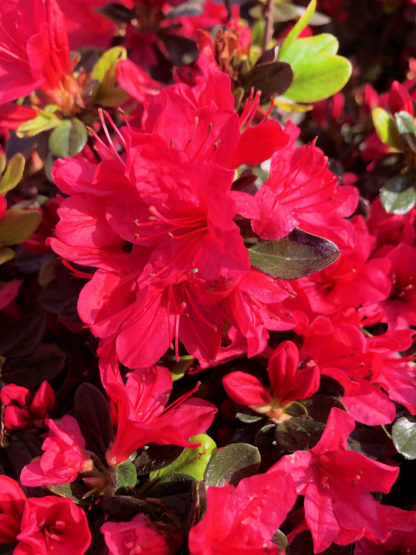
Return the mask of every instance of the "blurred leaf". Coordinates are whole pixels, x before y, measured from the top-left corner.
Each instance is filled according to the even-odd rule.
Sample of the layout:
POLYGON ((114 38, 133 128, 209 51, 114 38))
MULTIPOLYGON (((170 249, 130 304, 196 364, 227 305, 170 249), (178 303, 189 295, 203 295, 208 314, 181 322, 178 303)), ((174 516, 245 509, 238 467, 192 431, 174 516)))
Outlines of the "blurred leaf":
POLYGON ((30 355, 7 359, 2 369, 2 378, 7 383, 14 383, 32 389, 37 389, 44 380, 52 381, 63 369, 65 365, 66 355, 56 344, 42 343, 30 355))
POLYGON ((62 121, 53 113, 45 111, 40 111, 36 117, 21 124, 16 131, 17 138, 25 138, 32 137, 40 133, 54 128, 60 125, 62 121))
POLYGON ((138 454, 133 462, 136 467, 138 475, 145 475, 165 467, 175 461, 185 449, 183 447, 171 445, 164 445, 150 444, 138 450, 138 454))
POLYGON ((40 223, 43 215, 38 211, 34 210, 23 210, 16 206, 15 206, 7 210, 0 222, 0 245, 7 246, 21 243, 30 238, 40 223))
POLYGON ((220 486, 228 484, 237 485, 241 479, 255 474, 260 466, 261 458, 259 451, 256 447, 245 443, 235 443, 228 445, 217 451, 208 464, 205 474, 205 483, 206 487, 215 486, 220 486))
POLYGON ((416 193, 414 187, 412 186, 403 191, 396 192, 383 187, 380 190, 380 200, 387 213, 398 214, 405 214, 411 210, 416 204, 416 193))
POLYGON ((325 427, 323 423, 316 422, 312 420, 301 418, 293 417, 288 420, 277 424, 275 431, 275 437, 281 449, 288 452, 294 452, 298 450, 306 450, 312 448, 319 440, 325 427))
POLYGON ((172 61, 173 65, 178 66, 189 64, 195 61, 198 57, 198 50, 195 41, 186 37, 166 33, 162 33, 160 37, 169 53, 170 60, 172 61))
POLYGON ((168 18, 185 17, 193 17, 197 16, 201 14, 203 9, 203 3, 199 0, 189 0, 184 2, 177 6, 171 8, 164 16, 168 18))
POLYGON ((200 447, 194 449, 192 448, 186 448, 183 452, 174 462, 167 466, 150 474, 150 479, 154 480, 166 476, 173 474, 180 474, 189 475, 199 481, 203 480, 205 471, 213 452, 216 448, 215 442, 206 434, 200 434, 190 439, 191 442, 196 443, 201 443, 200 447))
POLYGON ((272 539, 272 541, 282 552, 286 552, 286 550, 289 544, 286 536, 282 531, 278 529, 275 533, 272 539))
POLYGON ((283 94, 289 87, 293 80, 293 71, 288 63, 275 61, 274 62, 255 65, 252 70, 244 79, 244 86, 246 90, 250 90, 253 86, 255 90, 260 90, 262 94, 260 102, 263 103, 267 102, 272 96, 278 96, 283 94))
POLYGON ((338 247, 331 241, 305 232, 296 228, 286 237, 275 242, 267 241, 258 243, 249 249, 250 262, 252 266, 271 276, 283 279, 295 279, 309 275, 325 268, 337 260, 339 253, 338 247))
POLYGON ((136 485, 137 481, 137 474, 135 465, 129 461, 125 461, 117 466, 115 469, 116 483, 116 489, 123 488, 132 488, 136 485))
POLYGON ((107 402, 104 396, 99 389, 89 383, 83 383, 76 391, 74 401, 74 416, 77 420, 83 435, 86 441, 87 448, 98 455, 105 461, 106 452, 112 439, 112 424, 107 402))
POLYGON ((135 12, 129 9, 122 4, 115 2, 109 2, 105 6, 95 9, 100 13, 112 21, 116 23, 129 23, 135 16, 135 12))
POLYGON ((0 174, 2 174, 6 166, 6 157, 4 153, 2 152, 0 152, 0 174))
POLYGON ((404 457, 411 460, 416 459, 416 418, 401 417, 395 422, 392 428, 392 437, 395 448, 404 457))
POLYGON ((0 247, 0 265, 14 258, 15 253, 13 249, 6 247, 0 247))
POLYGON ((298 60, 292 67, 294 74, 294 79, 292 84, 286 92, 284 96, 297 102, 303 102, 307 103, 320 101, 331 96, 343 88, 350 78, 352 67, 349 61, 345 58, 341 56, 324 53, 318 55, 314 54, 310 55, 298 60))
POLYGON ((287 50, 292 43, 296 40, 299 35, 308 24, 312 16, 316 9, 317 0, 311 0, 303 14, 291 30, 284 41, 280 48, 278 58, 279 60, 283 58, 287 50))
POLYGON ((49 147, 51 151, 55 156, 63 158, 70 156, 74 156, 82 150, 86 143, 87 139, 87 132, 83 123, 77 118, 63 120, 52 132, 49 138, 49 147))
POLYGON ((407 134, 411 134, 416 136, 416 125, 413 117, 407 111, 401 111, 396 113, 394 117, 395 119, 398 131, 402 135, 407 134))
POLYGON ((403 146, 397 127, 393 119, 387 111, 380 107, 377 107, 372 110, 372 119, 378 136, 383 143, 397 150, 401 150, 403 146))
POLYGON ((7 329, 2 330, 0 337, 0 354, 8 358, 25 356, 33 352, 35 348, 39 345, 44 335, 46 328, 46 315, 42 311, 37 313, 29 314, 20 319, 16 324, 12 325, 7 329))
POLYGON ((0 183, 0 193, 3 195, 17 186, 22 178, 24 170, 25 164, 25 157, 20 153, 16 153, 10 160, 8 164, 5 172, 1 178, 0 183))
POLYGON ((82 504, 82 497, 90 490, 86 486, 80 483, 67 483, 65 484, 54 484, 46 486, 49 491, 58 496, 70 498, 74 503, 78 504, 82 504))

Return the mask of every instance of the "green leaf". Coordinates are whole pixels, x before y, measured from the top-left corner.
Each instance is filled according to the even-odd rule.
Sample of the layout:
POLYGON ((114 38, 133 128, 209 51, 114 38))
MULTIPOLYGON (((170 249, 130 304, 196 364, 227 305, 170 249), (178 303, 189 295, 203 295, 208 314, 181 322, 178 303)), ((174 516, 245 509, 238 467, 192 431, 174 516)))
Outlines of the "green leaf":
POLYGON ((0 222, 0 245, 7 246, 21 243, 28 239, 34 232, 40 223, 42 216, 40 212, 32 210, 23 210, 16 206, 6 211, 6 212, 0 222))
POLYGON ((283 59, 286 51, 292 43, 296 40, 299 35, 308 24, 312 16, 316 9, 317 0, 311 0, 304 13, 303 14, 291 30, 284 41, 280 48, 278 59, 283 59))
POLYGON ((312 448, 319 440, 323 432, 325 425, 322 423, 307 419, 295 417, 289 419, 276 425, 275 433, 275 437, 281 449, 288 452, 294 452, 298 450, 304 450, 312 448))
POLYGON ((414 187, 410 185, 405 191, 396 191, 390 190, 385 187, 380 189, 380 200, 387 213, 398 214, 405 214, 411 210, 416 204, 416 193, 414 187))
POLYGON ((336 261, 339 255, 339 248, 331 241, 308 233, 296 228, 287 237, 274 242, 260 242, 249 249, 250 262, 252 266, 271 276, 286 279, 297 279, 311 274, 321 270, 336 261))
POLYGON ((393 119, 387 111, 379 107, 377 107, 372 110, 372 119, 378 136, 383 143, 397 150, 401 150, 404 147, 396 125, 393 119))
POLYGON ((404 111, 400 111, 395 114, 395 119, 398 130, 400 134, 411 134, 416 136, 416 125, 414 119, 408 112, 404 111))
POLYGON ((25 164, 25 159, 22 153, 16 153, 10 160, 8 164, 5 172, 2 177, 0 181, 0 193, 4 195, 9 191, 16 187, 22 178, 24 170, 25 164))
POLYGON ((205 470, 213 453, 216 448, 215 442, 206 434, 200 434, 190 439, 191 442, 196 443, 201 443, 200 447, 194 449, 192 448, 186 448, 182 454, 172 463, 164 468, 151 473, 149 478, 153 480, 173 474, 189 475, 199 481, 203 480, 204 476, 205 470))
POLYGON ((294 74, 294 79, 292 84, 286 92, 284 96, 297 102, 315 102, 322 100, 331 96, 343 88, 349 79, 352 69, 350 62, 345 58, 341 56, 336 56, 327 53, 323 53, 319 55, 312 54, 298 60, 292 67, 294 74))
POLYGON ((262 93, 260 102, 263 103, 267 102, 272 96, 281 95, 288 89, 293 80, 293 72, 289 64, 282 62, 273 61, 275 62, 260 64, 256 65, 244 80, 244 86, 246 90, 250 90, 253 86, 255 90, 261 90, 262 93))
POLYGON ((257 448, 251 445, 244 443, 235 443, 226 446, 215 453, 208 465, 205 474, 205 483, 206 487, 215 486, 220 486, 228 484, 237 485, 242 478, 255 474, 258 470, 261 461, 261 457, 257 448))
POLYGON ((279 60, 287 62, 293 66, 297 62, 305 57, 308 57, 316 55, 325 54, 323 53, 334 55, 337 53, 339 45, 338 41, 335 36, 327 33, 314 36, 298 39, 291 44, 286 50, 284 56, 279 56, 279 60))
POLYGON ((0 152, 0 174, 2 174, 6 166, 6 157, 4 153, 2 152, 0 152))
POLYGON ((416 420, 413 418, 402 417, 395 422, 392 429, 392 437, 395 448, 404 457, 411 460, 416 459, 416 420))
POLYGON ((81 151, 85 145, 87 140, 87 132, 83 123, 77 118, 73 118, 62 121, 58 127, 52 132, 49 138, 49 148, 54 155, 63 158, 75 155, 81 151))
POLYGON ((92 79, 98 81, 99 85, 94 94, 94 101, 103 106, 117 106, 128 98, 128 94, 118 86, 116 74, 116 68, 118 62, 127 58, 127 52, 125 48, 120 45, 109 50, 102 55, 97 62, 94 67, 91 75, 92 79))
POLYGON ((117 466, 115 469, 116 489, 123 488, 134 487, 137 482, 137 477, 136 468, 134 464, 128 461, 125 461, 117 466))
POLYGON ((55 114, 45 111, 41 111, 36 117, 29 120, 20 125, 17 130, 16 134, 18 138, 25 138, 34 136, 42 132, 52 129, 56 127, 60 124, 62 120, 58 118, 55 114))

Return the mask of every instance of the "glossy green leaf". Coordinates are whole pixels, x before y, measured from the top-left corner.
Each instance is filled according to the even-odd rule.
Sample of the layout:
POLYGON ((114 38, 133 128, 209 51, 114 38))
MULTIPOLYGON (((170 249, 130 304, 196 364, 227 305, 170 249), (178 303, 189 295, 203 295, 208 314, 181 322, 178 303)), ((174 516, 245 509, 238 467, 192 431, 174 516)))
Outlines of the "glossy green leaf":
POLYGON ((284 96, 297 102, 314 102, 328 98, 343 88, 348 81, 351 74, 352 68, 351 64, 345 57, 325 53, 319 55, 313 54, 298 60, 292 67, 294 74, 294 79, 292 84, 286 92, 284 96))
POLYGON ((205 483, 207 487, 214 486, 220 486, 228 484, 237 485, 242 478, 255 474, 258 470, 261 461, 261 457, 257 448, 249 444, 243 443, 235 443, 226 446, 215 453, 208 465, 205 474, 205 483))
POLYGON ((6 170, 1 178, 0 183, 0 192, 3 196, 9 191, 16 187, 22 178, 24 170, 25 164, 25 159, 22 153, 16 153, 10 160, 7 166, 6 170))
POLYGON ((411 210, 416 204, 416 192, 414 186, 411 186, 402 191, 394 191, 390 190, 385 187, 381 188, 380 193, 380 199, 386 212, 394 214, 405 214, 411 210))
POLYGON ((297 279, 311 274, 323 269, 336 261, 339 255, 339 249, 332 241, 307 233, 299 229, 295 228, 288 236, 278 241, 274 241, 260 242, 249 249, 250 262, 252 266, 271 276, 286 279, 297 279))
POLYGON ((303 14, 291 30, 284 41, 280 48, 278 59, 280 60, 284 58, 286 51, 292 43, 296 40, 299 35, 308 24, 312 16, 316 9, 317 0, 311 0, 303 14))
POLYGON ((337 53, 339 45, 338 41, 335 36, 327 33, 314 36, 298 39, 291 44, 289 46, 286 50, 284 56, 279 56, 279 60, 287 62, 293 66, 298 61, 306 57, 318 55, 326 53, 334 55, 337 53))
POLYGON ((382 142, 387 145, 398 150, 403 149, 403 144, 396 125, 393 119, 387 111, 380 107, 377 107, 372 110, 372 118, 377 134, 382 142))
POLYGON ((82 150, 86 143, 87 139, 87 132, 83 123, 77 118, 73 118, 62 121, 59 126, 54 129, 49 138, 49 147, 52 153, 56 156, 62 158, 70 156, 74 156, 82 150))
POLYGON ((40 212, 32 210, 23 210, 16 206, 7 210, 0 222, 0 245, 7 246, 21 243, 29 238, 34 232, 40 223, 42 216, 40 212))
POLYGON ((293 417, 288 420, 277 424, 274 435, 280 447, 283 451, 292 452, 299 450, 304 450, 312 448, 319 440, 326 424, 303 418, 293 417))
POLYGON ((126 461, 117 466, 115 469, 116 489, 123 488, 134 487, 137 482, 137 478, 136 467, 132 462, 126 461))
POLYGON ((164 468, 151 473, 150 476, 151 479, 156 479, 174 474, 189 475, 199 481, 203 480, 206 468, 216 447, 215 442, 206 434, 200 434, 190 439, 191 442, 196 443, 201 443, 200 447, 194 449, 192 448, 186 448, 182 454, 172 463, 164 468))
POLYGON ((416 420, 413 418, 402 417, 395 422, 392 428, 392 437, 395 448, 404 457, 411 460, 416 459, 416 420))

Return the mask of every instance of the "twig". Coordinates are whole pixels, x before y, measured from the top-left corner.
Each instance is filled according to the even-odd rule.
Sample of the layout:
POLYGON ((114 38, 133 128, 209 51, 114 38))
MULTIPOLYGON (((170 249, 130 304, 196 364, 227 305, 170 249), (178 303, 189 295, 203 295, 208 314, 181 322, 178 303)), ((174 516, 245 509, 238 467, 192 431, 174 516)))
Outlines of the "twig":
POLYGON ((266 51, 268 45, 271 39, 273 34, 274 12, 274 0, 267 0, 267 4, 266 8, 265 17, 266 22, 265 29, 263 37, 263 41, 262 48, 263 52, 266 51))
POLYGON ((227 12, 227 20, 231 20, 232 16, 231 1, 232 0, 224 0, 224 2, 227 12))

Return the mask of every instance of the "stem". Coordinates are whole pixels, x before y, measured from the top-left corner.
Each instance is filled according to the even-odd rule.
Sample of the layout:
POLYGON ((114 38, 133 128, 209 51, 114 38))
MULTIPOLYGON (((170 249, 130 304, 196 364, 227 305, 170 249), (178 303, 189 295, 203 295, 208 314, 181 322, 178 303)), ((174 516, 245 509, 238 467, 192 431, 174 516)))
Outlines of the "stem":
POLYGON ((274 12, 274 0, 267 0, 267 4, 265 14, 266 25, 265 26, 265 31, 263 37, 263 41, 262 48, 263 52, 266 51, 268 45, 271 39, 273 34, 274 12))
POLYGON ((224 4, 226 8, 227 12, 227 20, 230 21, 232 17, 231 0, 224 0, 224 4))

